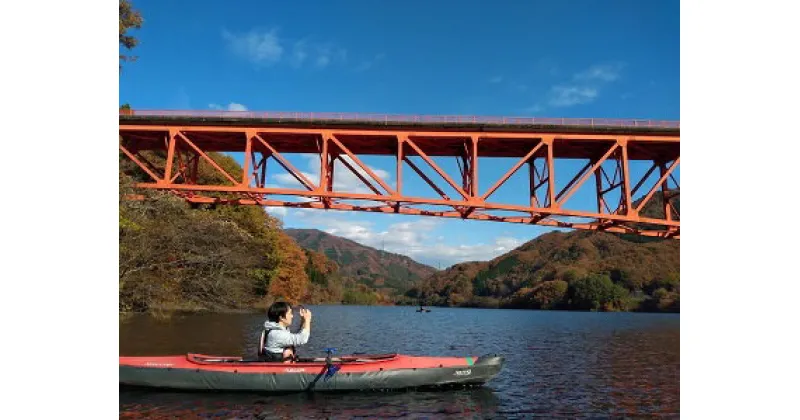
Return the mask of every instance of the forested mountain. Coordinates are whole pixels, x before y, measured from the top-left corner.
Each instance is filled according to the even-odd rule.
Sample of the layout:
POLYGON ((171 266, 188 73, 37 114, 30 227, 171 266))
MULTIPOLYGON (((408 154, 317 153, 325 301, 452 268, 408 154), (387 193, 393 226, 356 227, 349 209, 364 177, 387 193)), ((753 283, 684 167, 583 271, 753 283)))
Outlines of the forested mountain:
POLYGON ((407 296, 431 305, 511 307, 578 309, 652 309, 660 306, 663 311, 678 305, 680 252, 678 240, 643 243, 631 242, 616 235, 600 232, 576 231, 567 233, 553 232, 542 235, 510 252, 487 262, 472 262, 455 265, 426 279, 420 286, 409 291, 407 296), (592 295, 582 301, 582 286, 592 295))
MULTIPOLYGON (((616 310, 679 311, 680 240, 671 239, 656 239, 589 231, 570 231, 544 234, 507 253, 487 262, 469 262, 455 265, 426 279, 406 294, 409 299, 431 305, 507 307, 553 309, 591 309, 616 310)), ((662 195, 657 193, 641 213, 650 217, 663 218, 662 195)), ((679 209, 679 198, 671 201, 679 209)))
POLYGON ((340 274, 357 282, 391 295, 402 294, 408 290, 416 281, 429 276, 436 272, 434 268, 421 264, 406 256, 383 251, 359 244, 351 240, 339 237, 314 229, 285 229, 286 233, 297 241, 301 247, 319 252, 336 262, 340 268, 340 274))

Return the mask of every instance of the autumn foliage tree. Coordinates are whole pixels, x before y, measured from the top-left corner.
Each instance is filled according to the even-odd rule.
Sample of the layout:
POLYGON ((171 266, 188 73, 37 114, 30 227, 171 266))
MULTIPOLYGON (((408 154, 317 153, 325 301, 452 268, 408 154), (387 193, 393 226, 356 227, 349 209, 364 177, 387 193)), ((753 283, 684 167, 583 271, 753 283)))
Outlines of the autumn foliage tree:
POLYGON ((620 310, 625 310, 628 297, 628 291, 623 287, 612 282, 611 278, 606 275, 597 274, 593 274, 578 280, 572 283, 569 288, 569 297, 571 307, 575 309, 590 310, 603 310, 607 311, 620 310))
MULTIPOLYGON (((120 200, 119 219, 119 287, 120 311, 148 311, 154 309, 198 309, 235 308, 255 304, 259 298, 258 287, 264 287, 283 264, 276 253, 266 213, 260 220, 264 226, 258 229, 248 224, 248 215, 244 213, 227 213, 209 209, 192 209, 184 200, 164 192, 144 191, 145 200, 120 200)), ((129 191, 130 179, 122 175, 120 193, 129 191)))
MULTIPOLYGON (((132 29, 140 29, 143 22, 140 12, 134 9, 130 1, 128 0, 119 0, 119 45, 127 50, 131 50, 138 45, 138 39, 131 35, 127 32, 132 29)), ((122 61, 133 61, 136 57, 120 54, 119 58, 122 61)))
POLYGON ((288 302, 294 304, 299 302, 306 295, 308 284, 308 276, 305 270, 306 256, 302 249, 289 237, 282 232, 278 235, 277 242, 278 255, 282 263, 277 272, 275 277, 270 281, 269 290, 269 294, 274 297, 288 302))
MULTIPOLYGON (((296 302, 305 295, 308 279, 304 269, 307 258, 300 247, 281 230, 280 222, 266 213, 262 208, 253 206, 202 206, 194 208, 184 200, 166 192, 133 189, 134 183, 148 180, 148 176, 127 158, 120 156, 119 241, 120 311, 148 311, 155 308, 196 309, 213 309, 257 307, 275 298, 285 298, 296 302), (132 193, 144 195, 144 200, 127 200, 122 197, 132 193)), ((241 173, 241 167, 230 156, 211 152, 210 157, 229 173, 241 173)), ((221 176, 215 168, 205 162, 198 167, 198 183, 206 183, 221 176)), ((158 165, 165 163, 163 153, 143 152, 148 160, 158 165)))
POLYGON ((533 289, 532 296, 533 305, 538 308, 545 309, 552 309, 557 307, 562 304, 566 296, 568 289, 568 285, 567 281, 557 280, 542 282, 533 289))

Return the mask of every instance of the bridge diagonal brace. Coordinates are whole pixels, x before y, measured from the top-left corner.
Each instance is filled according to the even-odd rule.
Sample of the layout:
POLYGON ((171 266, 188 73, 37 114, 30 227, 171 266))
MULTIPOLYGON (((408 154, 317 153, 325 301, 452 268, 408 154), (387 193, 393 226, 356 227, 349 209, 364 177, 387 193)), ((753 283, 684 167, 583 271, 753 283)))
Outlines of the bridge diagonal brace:
MULTIPOLYGON (((544 178, 540 177, 540 179, 539 183, 534 185, 533 189, 537 189, 539 188, 546 183, 549 182, 549 178, 544 178)), ((545 207, 547 207, 546 205, 545 207)))
POLYGON ((603 195, 621 186, 623 183, 624 182, 620 181, 614 184, 610 184, 609 187, 599 192, 603 195))
POLYGON ((375 186, 358 171, 345 159, 341 158, 341 156, 336 156, 332 159, 340 161, 347 169, 348 169, 360 180, 377 195, 384 195, 375 186))
MULTIPOLYGON (((558 194, 555 195, 555 206, 558 206, 560 198, 583 176, 588 172, 592 165, 592 163, 590 160, 585 166, 580 169, 577 173, 558 194)), ((551 187, 553 184, 551 182, 551 187)))
POLYGON ((251 135, 258 140, 265 147, 269 150, 271 157, 275 158, 278 163, 300 183, 310 191, 315 191, 317 190, 316 186, 287 160, 282 155, 257 133, 252 133, 251 135))
POLYGON ((658 188, 666 181, 669 176, 676 168, 680 161, 680 156, 674 160, 672 164, 653 186, 643 200, 638 204, 640 205, 636 208, 636 212, 640 212, 642 208, 646 205, 658 188))
POLYGON ((632 197, 633 196, 637 193, 639 189, 650 176, 658 166, 657 163, 653 163, 649 169, 648 169, 644 175, 637 183, 634 187, 631 192, 632 197))
POLYGON ((239 185, 240 183, 236 180, 222 168, 218 164, 199 148, 181 132, 177 130, 176 134, 183 139, 183 141, 198 153, 198 155, 204 159, 213 167, 230 181, 234 185, 239 185))
POLYGON ((679 182, 675 179, 673 174, 671 172, 669 176, 671 180, 672 180, 676 187, 679 187, 679 182))
POLYGON ((591 174, 595 172, 619 146, 619 143, 614 143, 602 157, 593 164, 588 165, 583 168, 588 168, 588 170, 582 170, 583 174, 578 182, 571 185, 567 185, 557 196, 556 200, 559 207, 565 203, 588 178, 591 174))
POLYGON ((433 169, 456 191, 466 200, 469 201, 472 197, 468 194, 460 187, 440 168, 433 161, 430 157, 426 154, 409 138, 405 138, 404 141, 408 143, 410 147, 412 147, 420 157, 428 163, 432 169, 433 169))
MULTIPOLYGON (((386 192, 392 196, 397 196, 396 192, 390 187, 378 176, 366 165, 346 147, 332 134, 329 139, 344 153, 355 163, 379 184, 384 188, 386 192)), ((340 161, 344 162, 344 159, 340 159, 340 161)))
POLYGON ((452 199, 442 190, 428 177, 427 177, 425 173, 406 156, 404 156, 403 159, 426 183, 430 186, 444 199, 448 201, 452 199))
POLYGON ((487 191, 481 198, 483 202, 501 186, 524 164, 546 143, 540 142, 529 152, 521 159, 508 171, 490 188, 487 191))
MULTIPOLYGON (((408 158, 408 156, 403 156, 403 160, 432 188, 446 201, 451 201, 451 198, 429 178, 421 169, 408 158)), ((460 206, 453 205, 452 207, 461 214, 464 212, 460 206)))
POLYGON ((159 182, 161 179, 161 177, 157 175, 152 171, 141 161, 137 157, 121 144, 120 143, 119 149, 130 159, 151 177, 154 181, 159 182))
MULTIPOLYGON (((673 220, 672 213, 674 212, 676 217, 679 219, 680 215, 677 208, 676 209, 671 200, 679 196, 679 191, 680 185, 674 177, 674 173, 670 173, 669 177, 678 189, 670 193, 668 186, 668 181, 665 181, 662 185, 662 195, 666 220, 670 221, 673 220)), ((662 174, 666 171, 664 162, 661 162, 659 166, 662 174)))
POLYGON ((154 164, 143 155, 142 154, 137 152, 135 155, 138 158, 143 162, 155 173, 163 172, 158 166, 154 164))
POLYGON ((601 174, 606 181, 608 185, 613 185, 616 181, 617 174, 619 167, 617 164, 615 168, 614 179, 609 178, 609 177, 606 171, 602 166, 598 169, 601 174))

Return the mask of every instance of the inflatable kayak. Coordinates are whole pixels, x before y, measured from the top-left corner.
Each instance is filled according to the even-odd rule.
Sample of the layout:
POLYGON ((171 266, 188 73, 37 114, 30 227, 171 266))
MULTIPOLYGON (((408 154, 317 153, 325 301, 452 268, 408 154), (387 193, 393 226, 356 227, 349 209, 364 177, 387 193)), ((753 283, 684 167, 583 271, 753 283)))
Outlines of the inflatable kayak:
POLYGON ((246 360, 240 357, 218 357, 191 353, 187 355, 148 357, 119 357, 119 381, 120 385, 189 390, 256 391, 276 392, 374 390, 438 387, 465 385, 481 385, 496 376, 501 369, 504 361, 501 356, 489 355, 478 357, 421 357, 398 354, 342 356, 338 357, 300 358, 293 362, 266 362, 258 360, 246 360))

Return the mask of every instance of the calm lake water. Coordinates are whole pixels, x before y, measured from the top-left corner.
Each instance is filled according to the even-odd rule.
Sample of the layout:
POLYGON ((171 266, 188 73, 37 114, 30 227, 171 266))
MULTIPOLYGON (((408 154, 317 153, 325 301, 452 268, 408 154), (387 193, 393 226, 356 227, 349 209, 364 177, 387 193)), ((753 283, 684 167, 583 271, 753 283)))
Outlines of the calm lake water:
MULTIPOLYGON (((388 418, 679 418, 680 318, 677 314, 599 313, 448 308, 433 308, 431 313, 418 313, 410 307, 309 306, 314 315, 310 343, 299 350, 302 355, 322 355, 325 347, 337 347, 339 354, 396 352, 415 355, 460 356, 496 353, 506 356, 506 364, 498 376, 481 388, 464 390, 388 392, 275 396, 244 393, 227 394, 150 391, 120 389, 120 418, 388 418)), ((141 314, 120 322, 120 355, 159 355, 193 353, 254 356, 264 314, 192 314, 160 320, 141 314)))

